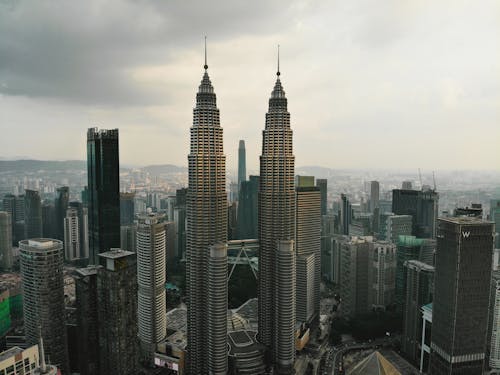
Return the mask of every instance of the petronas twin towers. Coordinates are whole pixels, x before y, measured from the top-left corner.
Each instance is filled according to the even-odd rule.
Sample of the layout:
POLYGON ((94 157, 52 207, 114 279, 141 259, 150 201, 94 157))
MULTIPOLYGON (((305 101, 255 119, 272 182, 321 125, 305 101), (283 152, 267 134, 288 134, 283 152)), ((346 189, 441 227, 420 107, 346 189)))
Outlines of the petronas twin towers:
MULTIPOLYGON (((226 374, 228 370, 227 356, 227 206, 225 156, 223 152, 223 133, 216 104, 216 96, 207 72, 208 67, 205 60, 205 70, 196 99, 191 130, 189 162, 189 183, 187 197, 187 265, 188 325, 187 374, 226 374)), ((295 252, 294 248, 295 224, 294 160, 290 122, 285 93, 281 84, 278 59, 277 81, 271 95, 263 137, 263 148, 260 160, 259 221, 260 250, 259 255, 259 328, 258 339, 266 348, 268 369, 280 374, 293 374, 295 350, 294 332, 295 324, 295 252)))

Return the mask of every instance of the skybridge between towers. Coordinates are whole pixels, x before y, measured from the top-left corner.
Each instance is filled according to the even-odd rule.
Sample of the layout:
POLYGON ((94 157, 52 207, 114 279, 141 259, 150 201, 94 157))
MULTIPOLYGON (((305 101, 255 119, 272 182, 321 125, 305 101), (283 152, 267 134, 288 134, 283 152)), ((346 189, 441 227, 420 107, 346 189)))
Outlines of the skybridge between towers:
POLYGON ((236 266, 237 265, 245 265, 249 266, 256 280, 258 279, 257 275, 258 269, 258 263, 259 239, 244 239, 242 240, 232 240, 228 241, 228 254, 227 258, 228 260, 228 264, 232 265, 228 278, 228 282, 230 280, 236 266))

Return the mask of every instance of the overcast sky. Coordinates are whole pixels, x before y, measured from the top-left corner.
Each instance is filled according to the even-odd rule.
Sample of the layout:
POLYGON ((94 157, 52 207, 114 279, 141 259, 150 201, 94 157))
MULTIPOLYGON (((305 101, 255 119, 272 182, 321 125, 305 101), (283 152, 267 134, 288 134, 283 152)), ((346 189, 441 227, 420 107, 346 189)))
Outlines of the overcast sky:
POLYGON ((257 169, 267 103, 276 77, 276 45, 281 44, 281 79, 287 95, 293 130, 296 166, 317 165, 336 168, 500 169, 500 2, 496 0, 460 0, 246 1, 69 0, 0 0, 0 157, 22 156, 43 159, 85 159, 86 128, 120 128, 120 157, 123 164, 186 164, 195 95, 203 73, 203 37, 207 34, 209 74, 216 91, 229 169, 235 168, 239 138, 246 140, 248 169, 257 169))

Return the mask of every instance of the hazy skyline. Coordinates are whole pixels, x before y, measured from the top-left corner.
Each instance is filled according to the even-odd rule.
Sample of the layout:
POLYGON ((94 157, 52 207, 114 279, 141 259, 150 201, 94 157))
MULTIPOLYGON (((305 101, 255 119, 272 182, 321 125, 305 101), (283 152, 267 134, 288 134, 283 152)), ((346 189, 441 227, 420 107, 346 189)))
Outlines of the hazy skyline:
POLYGON ((0 157, 26 156, 41 159, 86 159, 86 131, 88 127, 120 128, 120 163, 132 165, 167 164, 186 165, 195 96, 203 74, 203 37, 207 34, 209 72, 217 97, 229 170, 236 170, 238 139, 245 139, 248 169, 257 170, 268 100, 275 81, 277 44, 281 45, 281 78, 289 103, 297 165, 318 165, 335 168, 499 169, 500 150, 500 3, 493 1, 368 1, 226 1, 222 2, 180 1, 159 2, 155 1, 16 1, 2 0, 0 9, 0 157))

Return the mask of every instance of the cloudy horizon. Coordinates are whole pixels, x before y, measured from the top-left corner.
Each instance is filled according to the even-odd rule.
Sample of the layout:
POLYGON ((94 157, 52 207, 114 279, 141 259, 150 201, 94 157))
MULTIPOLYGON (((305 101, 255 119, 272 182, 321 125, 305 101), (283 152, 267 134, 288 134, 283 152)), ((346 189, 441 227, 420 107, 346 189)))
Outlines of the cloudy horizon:
POLYGON ((81 2, 0 0, 0 125, 3 136, 0 140, 0 157, 9 158, 19 155, 40 159, 85 159, 86 131, 89 127, 120 128, 120 158, 122 163, 132 165, 165 164, 186 165, 195 95, 203 73, 203 38, 208 35, 208 71, 216 92, 229 170, 235 170, 239 138, 246 141, 248 169, 257 170, 267 103, 276 78, 276 46, 280 44, 282 82, 287 96, 294 138, 296 166, 317 165, 338 169, 450 169, 499 170, 500 118, 500 69, 499 34, 500 3, 493 1, 389 1, 380 3, 373 0, 351 2, 323 1, 220 1, 216 2, 186 1, 158 2, 150 0, 94 0, 81 2))

